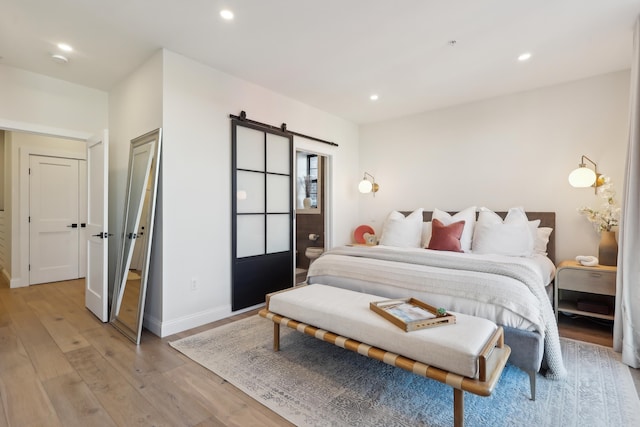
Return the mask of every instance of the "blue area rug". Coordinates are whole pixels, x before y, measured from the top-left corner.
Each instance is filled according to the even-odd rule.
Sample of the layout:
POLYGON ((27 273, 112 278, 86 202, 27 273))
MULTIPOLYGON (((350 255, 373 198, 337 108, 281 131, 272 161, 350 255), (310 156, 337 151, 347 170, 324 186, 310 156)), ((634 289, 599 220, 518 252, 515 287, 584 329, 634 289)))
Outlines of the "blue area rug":
MULTIPOLYGON (((271 321, 255 316, 173 342, 172 346, 193 360, 230 382, 250 396, 298 426, 453 426, 453 391, 451 387, 365 357, 286 328, 281 328, 281 351, 273 352, 273 325, 271 321)), ((487 398, 465 393, 465 426, 640 426, 640 403, 628 367, 619 362, 619 356, 609 348, 561 338, 563 357, 569 374, 566 380, 552 381, 538 375, 536 401, 530 400, 528 375, 508 364, 493 394, 487 398)))

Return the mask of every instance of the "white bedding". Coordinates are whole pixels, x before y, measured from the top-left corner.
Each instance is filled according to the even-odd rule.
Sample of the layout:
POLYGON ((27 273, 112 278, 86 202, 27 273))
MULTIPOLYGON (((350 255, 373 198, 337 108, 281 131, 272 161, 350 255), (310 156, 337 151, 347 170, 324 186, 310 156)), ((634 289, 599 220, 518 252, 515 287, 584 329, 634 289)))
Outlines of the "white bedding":
POLYGON ((555 359, 557 374, 561 377, 564 370, 559 349, 559 340, 552 308, 545 287, 554 278, 555 266, 547 257, 540 255, 529 257, 513 257, 498 255, 485 255, 382 246, 370 247, 343 247, 332 249, 313 262, 308 271, 308 283, 322 283, 390 298, 415 297, 435 306, 488 319, 498 324, 515 328, 539 332, 545 339, 545 350, 555 359))

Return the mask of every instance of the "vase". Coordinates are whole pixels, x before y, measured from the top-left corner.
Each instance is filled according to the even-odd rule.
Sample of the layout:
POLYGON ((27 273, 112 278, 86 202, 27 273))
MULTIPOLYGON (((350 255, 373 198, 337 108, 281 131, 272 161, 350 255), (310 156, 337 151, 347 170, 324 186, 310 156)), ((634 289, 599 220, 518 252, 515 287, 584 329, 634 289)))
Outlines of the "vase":
POLYGON ((307 197, 303 200, 303 205, 305 209, 307 209, 311 208, 311 204, 312 204, 311 198, 307 197))
POLYGON ((600 265, 611 266, 617 266, 617 258, 618 248, 616 239, 614 231, 601 231, 601 237, 598 249, 598 259, 600 265))

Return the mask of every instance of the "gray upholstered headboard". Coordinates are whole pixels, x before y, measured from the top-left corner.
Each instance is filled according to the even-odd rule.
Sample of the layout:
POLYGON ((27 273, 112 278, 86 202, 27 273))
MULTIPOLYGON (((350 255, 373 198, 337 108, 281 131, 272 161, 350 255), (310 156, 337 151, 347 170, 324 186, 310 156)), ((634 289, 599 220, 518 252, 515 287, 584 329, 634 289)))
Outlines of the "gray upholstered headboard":
MULTIPOLYGON (((556 262, 555 255, 555 219, 556 215, 555 212, 526 212, 527 216, 530 221, 540 219, 540 227, 551 227, 553 230, 549 238, 549 241, 547 246, 548 258, 555 263, 556 262)), ((423 221, 431 221, 432 215, 432 211, 423 211, 423 221)), ((500 217, 505 218, 507 212, 496 212, 500 217)), ((410 211, 401 211, 405 216, 411 213, 410 211)), ((457 212, 448 212, 452 215, 457 212)))

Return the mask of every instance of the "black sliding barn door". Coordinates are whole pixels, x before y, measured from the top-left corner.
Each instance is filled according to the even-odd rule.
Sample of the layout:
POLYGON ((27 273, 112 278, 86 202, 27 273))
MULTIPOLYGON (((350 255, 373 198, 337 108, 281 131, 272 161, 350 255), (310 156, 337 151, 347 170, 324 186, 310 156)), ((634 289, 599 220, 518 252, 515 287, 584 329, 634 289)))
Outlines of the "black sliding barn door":
POLYGON ((294 262, 293 245, 293 135, 233 119, 232 124, 232 311, 237 310, 265 302, 265 294, 292 286, 294 262))

